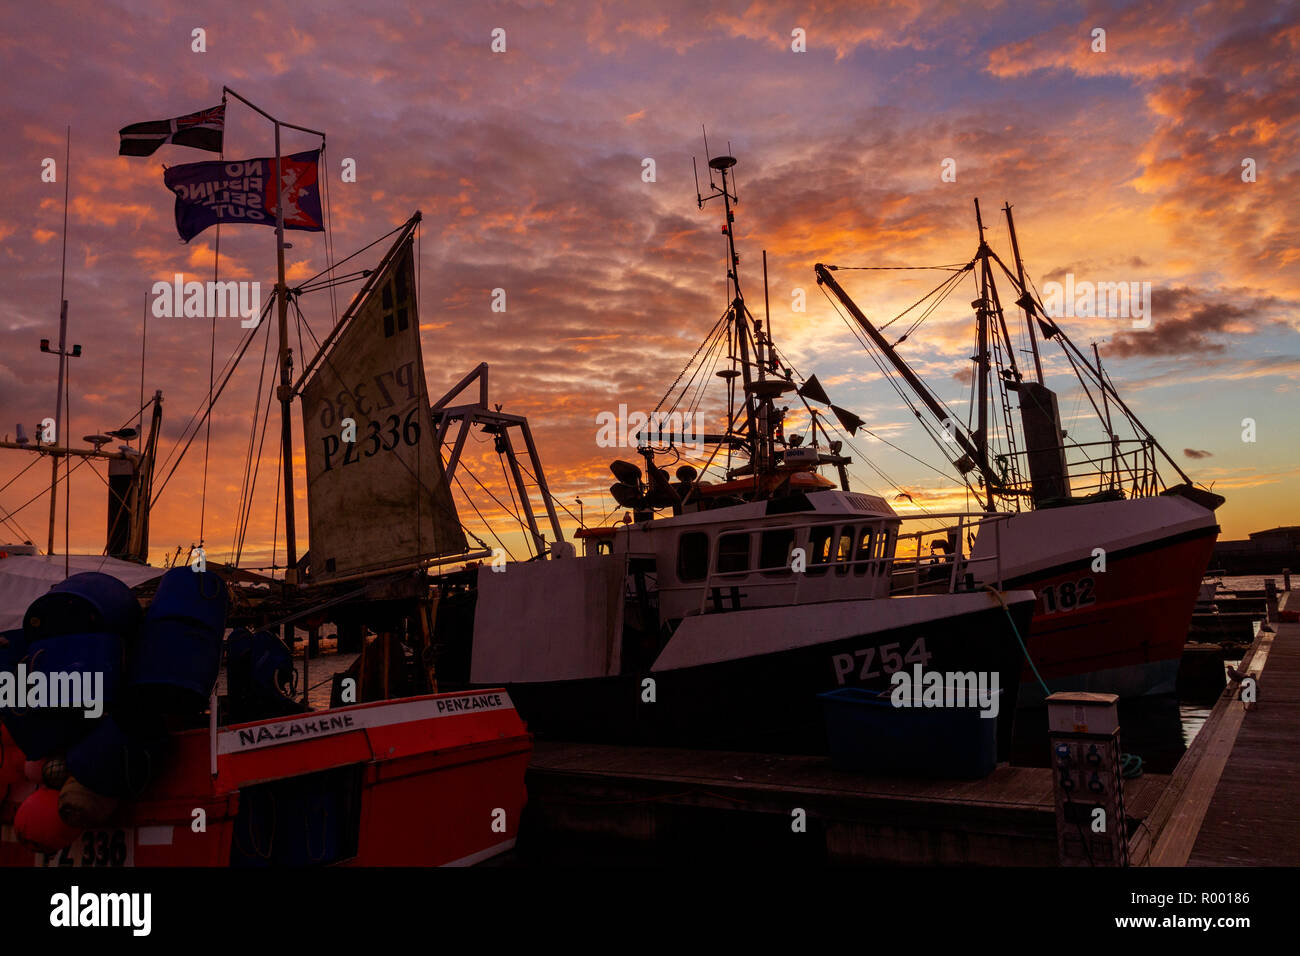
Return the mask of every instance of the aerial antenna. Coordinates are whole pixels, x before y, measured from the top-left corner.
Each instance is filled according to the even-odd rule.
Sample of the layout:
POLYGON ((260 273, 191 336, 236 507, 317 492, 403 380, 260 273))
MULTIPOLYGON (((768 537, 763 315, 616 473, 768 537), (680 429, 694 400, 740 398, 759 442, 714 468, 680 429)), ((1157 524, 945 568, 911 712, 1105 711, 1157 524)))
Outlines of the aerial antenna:
MULTIPOLYGON (((733 201, 738 204, 738 180, 733 170, 732 177, 732 183, 733 201)), ((729 140, 727 146, 728 156, 735 156, 729 140)))
MULTIPOLYGON (((707 132, 702 125, 704 145, 709 176, 710 195, 704 196, 699 190, 698 172, 695 157, 692 157, 693 167, 695 171, 697 202, 701 209, 706 202, 723 196, 728 201, 724 205, 738 202, 735 187, 734 171, 731 175, 732 181, 728 187, 728 172, 737 164, 733 155, 710 156, 707 140, 707 132), (722 183, 720 187, 714 178, 714 171, 720 172, 722 183)), ((728 232, 733 218, 728 210, 727 221, 728 232)), ((730 151, 730 142, 727 147, 730 151)))

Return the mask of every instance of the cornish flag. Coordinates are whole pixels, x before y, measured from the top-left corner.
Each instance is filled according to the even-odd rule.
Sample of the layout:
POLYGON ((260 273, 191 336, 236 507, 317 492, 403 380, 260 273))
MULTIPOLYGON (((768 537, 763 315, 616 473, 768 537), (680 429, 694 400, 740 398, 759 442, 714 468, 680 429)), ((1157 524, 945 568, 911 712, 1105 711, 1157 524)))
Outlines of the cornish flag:
POLYGON ((225 104, 174 119, 137 123, 121 129, 119 155, 134 156, 151 156, 162 144, 171 143, 216 152, 222 152, 225 104))

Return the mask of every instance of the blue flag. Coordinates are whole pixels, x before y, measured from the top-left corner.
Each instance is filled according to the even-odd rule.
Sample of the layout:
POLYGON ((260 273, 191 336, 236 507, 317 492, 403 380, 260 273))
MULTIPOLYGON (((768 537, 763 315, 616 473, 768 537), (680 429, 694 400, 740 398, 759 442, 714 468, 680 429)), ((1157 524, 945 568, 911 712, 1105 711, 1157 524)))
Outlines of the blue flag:
MULTIPOLYGON (((173 166, 165 170, 164 183, 176 194, 175 217, 179 235, 186 242, 218 222, 253 223, 275 227, 276 221, 274 195, 270 186, 275 174, 275 158, 260 158, 243 161, 212 161, 173 166)), ((285 229, 323 231, 318 170, 319 149, 280 157, 285 229)))

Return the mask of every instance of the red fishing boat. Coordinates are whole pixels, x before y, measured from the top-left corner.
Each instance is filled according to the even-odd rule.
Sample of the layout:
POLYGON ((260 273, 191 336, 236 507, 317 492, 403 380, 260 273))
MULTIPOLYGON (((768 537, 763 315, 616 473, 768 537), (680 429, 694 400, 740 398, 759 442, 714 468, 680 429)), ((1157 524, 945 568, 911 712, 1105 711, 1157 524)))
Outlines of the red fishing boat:
MULTIPOLYGON (((22 844, 13 824, 18 808, 40 785, 25 778, 0 787, 0 865, 88 867, 139 866, 249 866, 335 864, 353 866, 457 866, 477 863, 513 848, 525 797, 523 781, 532 741, 505 691, 441 694, 371 703, 208 730, 194 729, 175 735, 166 771, 102 825, 76 834, 66 847, 47 854, 22 844)), ((7 739, 3 766, 11 778, 16 747, 7 739)))
MULTIPOLYGON (((1009 204, 1005 210, 1014 263, 1010 267, 989 247, 976 200, 979 246, 973 258, 958 267, 912 308, 924 307, 901 338, 891 343, 881 332, 891 322, 873 323, 833 275, 844 267, 817 264, 815 277, 851 328, 888 378, 897 376, 896 388, 986 514, 1001 514, 1002 520, 981 525, 971 548, 970 571, 977 581, 987 580, 991 554, 997 552, 1004 585, 1035 590, 1038 600, 1029 637, 1021 704, 1040 702, 1046 689, 1113 692, 1125 697, 1174 692, 1185 636, 1219 528, 1214 514, 1224 498, 1196 485, 1122 400, 1102 365, 1096 343, 1089 357, 1071 341, 1026 277, 1009 204), (909 366, 898 348, 968 275, 974 282, 975 341, 970 414, 964 423, 909 366), (1039 340, 1056 344, 1095 413, 1100 432, 1098 441, 1081 441, 1062 428, 1056 393, 1046 385, 1039 340), (1019 339, 1012 336, 995 278, 1010 283, 1024 325, 1019 339), (1161 457, 1179 479, 1166 483, 1157 466, 1161 457), (1016 354, 1030 354, 1032 367, 1022 368, 1016 354)), ((1110 283, 1115 301, 1129 302, 1126 283, 1110 283)))

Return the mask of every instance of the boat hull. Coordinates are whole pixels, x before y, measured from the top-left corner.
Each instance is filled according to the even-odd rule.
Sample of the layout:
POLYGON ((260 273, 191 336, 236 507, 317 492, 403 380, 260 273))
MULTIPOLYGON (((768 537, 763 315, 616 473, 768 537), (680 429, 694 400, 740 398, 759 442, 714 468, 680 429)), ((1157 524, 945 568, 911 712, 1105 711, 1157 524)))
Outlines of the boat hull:
POLYGON ((998 726, 1000 759, 1009 751, 1013 712, 1023 656, 1015 629, 1026 632, 1033 605, 1027 592, 1008 595, 1005 610, 989 592, 971 594, 842 602, 705 615, 684 622, 650 671, 598 678, 509 684, 510 693, 533 732, 559 739, 798 753, 826 753, 824 721, 819 693, 845 687, 885 690, 891 687, 891 674, 900 669, 953 672, 984 672, 995 676, 1002 691, 998 726), (971 610, 937 616, 898 614, 911 621, 881 621, 886 613, 925 609, 925 602, 958 602, 971 610), (728 657, 728 640, 752 649, 781 640, 788 646, 728 657), (695 637, 719 659, 691 661, 695 637), (686 648, 673 653, 673 642, 685 639, 686 648))
POLYGON ((11 786, 7 795, 0 789, 0 866, 291 866, 327 863, 348 866, 453 866, 474 864, 513 847, 525 800, 524 776, 531 753, 531 738, 503 689, 444 694, 364 704, 221 728, 216 741, 217 774, 211 773, 212 741, 206 729, 176 734, 166 768, 138 800, 126 803, 100 827, 77 839, 68 850, 48 857, 20 844, 12 824, 17 806, 36 785, 11 786))
MULTIPOLYGON (((1200 587, 1218 531, 1213 512, 1185 499, 1159 497, 1087 504, 1012 516, 1004 522, 1004 586, 1032 589, 1038 596, 1028 643, 1030 656, 1049 692, 1087 690, 1131 697, 1174 692, 1179 664, 1200 587)), ((1041 704, 1046 694, 1028 663, 1022 673, 1021 707, 1041 704)))

